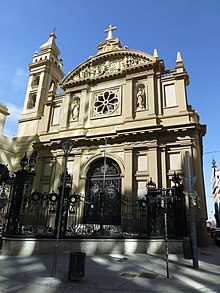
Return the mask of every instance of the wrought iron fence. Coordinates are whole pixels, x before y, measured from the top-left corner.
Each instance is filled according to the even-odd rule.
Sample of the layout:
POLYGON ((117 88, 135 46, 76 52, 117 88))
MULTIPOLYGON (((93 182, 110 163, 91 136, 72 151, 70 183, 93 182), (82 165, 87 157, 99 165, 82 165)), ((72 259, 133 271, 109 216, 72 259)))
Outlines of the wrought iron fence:
MULTIPOLYGON (((161 192, 161 188, 149 191, 147 196, 142 199, 131 198, 121 194, 113 187, 109 187, 98 193, 85 196, 70 193, 70 188, 66 185, 62 210, 60 238, 145 238, 164 238, 164 208, 162 204, 164 198, 161 192)), ((38 192, 34 192, 28 196, 24 196, 18 205, 16 201, 10 203, 17 206, 5 206, 5 216, 7 214, 4 231, 4 235, 22 237, 51 238, 55 238, 57 224, 61 190, 59 194, 55 193, 46 194, 38 192), (9 211, 15 211, 17 207, 16 217, 9 211)), ((168 238, 180 238, 186 236, 185 195, 180 187, 176 187, 170 195, 166 197, 167 208, 168 238)))

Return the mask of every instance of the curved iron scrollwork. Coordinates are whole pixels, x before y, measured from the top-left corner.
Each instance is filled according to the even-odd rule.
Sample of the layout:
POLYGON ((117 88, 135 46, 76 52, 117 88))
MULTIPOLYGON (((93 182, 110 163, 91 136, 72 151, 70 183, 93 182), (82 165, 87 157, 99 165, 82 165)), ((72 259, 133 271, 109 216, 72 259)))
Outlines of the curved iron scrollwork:
POLYGON ((3 164, 0 164, 0 185, 5 182, 7 184, 13 184, 15 180, 15 177, 10 177, 9 173, 10 173, 7 166, 3 164))
POLYGON ((15 183, 15 177, 10 177, 9 173, 10 173, 7 166, 3 164, 0 164, 0 235, 2 235, 4 233, 6 220, 6 216, 8 212, 9 206, 11 186, 15 183))
POLYGON ((1 183, 6 182, 9 177, 9 171, 6 165, 0 164, 0 184, 3 184, 1 183))

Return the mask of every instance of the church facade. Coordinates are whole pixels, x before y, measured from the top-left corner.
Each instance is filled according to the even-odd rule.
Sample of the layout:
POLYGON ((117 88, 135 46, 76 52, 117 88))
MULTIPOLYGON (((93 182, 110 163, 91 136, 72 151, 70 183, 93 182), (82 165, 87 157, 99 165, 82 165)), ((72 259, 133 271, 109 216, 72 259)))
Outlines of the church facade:
MULTIPOLYGON (((197 227, 197 234, 200 245, 204 245, 206 236, 206 206, 204 188, 202 156, 202 139, 206 132, 206 126, 200 124, 198 113, 188 104, 186 88, 189 83, 189 77, 183 63, 180 53, 178 51, 175 68, 166 69, 163 60, 159 58, 157 50, 151 55, 144 52, 123 47, 118 39, 113 36, 113 31, 117 28, 109 26, 106 39, 97 46, 98 51, 96 55, 92 56, 65 76, 62 70, 63 62, 59 57, 60 53, 55 41, 56 37, 54 32, 50 34, 48 41, 40 47, 40 52, 35 52, 32 62, 29 66, 29 78, 23 110, 19 122, 18 134, 13 138, 16 145, 16 157, 14 165, 14 170, 18 169, 20 160, 26 151, 30 155, 34 149, 37 153, 36 175, 33 184, 33 189, 41 193, 50 194, 58 190, 60 183, 59 177, 63 170, 63 153, 60 143, 63 139, 70 139, 75 142, 75 146, 67 158, 67 170, 71 177, 71 193, 84 195, 87 200, 90 194, 103 190, 103 179, 106 186, 114 186, 119 193, 133 200, 144 198, 147 192, 146 187, 147 182, 154 182, 158 188, 172 188, 174 175, 178 173, 180 178, 184 180, 185 166, 185 153, 189 151, 191 171, 196 178, 196 185, 197 197, 195 201, 195 211, 197 227)), ((188 217, 188 201, 186 196, 186 217, 188 217)), ((187 195, 187 189, 183 180, 184 190, 187 195)))

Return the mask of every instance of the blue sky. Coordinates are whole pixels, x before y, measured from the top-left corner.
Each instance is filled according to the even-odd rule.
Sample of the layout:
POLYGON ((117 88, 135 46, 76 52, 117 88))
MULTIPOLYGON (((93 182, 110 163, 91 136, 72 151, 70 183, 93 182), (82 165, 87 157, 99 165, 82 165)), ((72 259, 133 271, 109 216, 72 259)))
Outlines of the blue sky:
POLYGON ((11 114, 7 119, 5 133, 10 136, 17 131, 17 122, 22 108, 25 95, 29 71, 27 64, 31 63, 33 54, 48 38, 51 31, 56 26, 57 44, 61 52, 61 56, 64 61, 63 69, 66 74, 90 56, 97 54, 96 46, 106 38, 104 30, 111 24, 118 28, 113 35, 118 37, 122 44, 132 49, 137 49, 153 55, 153 48, 157 48, 159 57, 164 60, 167 69, 174 68, 177 50, 181 52, 183 61, 190 77, 190 84, 187 89, 189 103, 199 112, 202 124, 207 124, 207 133, 204 139, 204 170, 207 199, 210 213, 209 218, 212 214, 212 203, 210 190, 211 162, 214 157, 220 169, 220 149, 219 126, 220 92, 220 0, 156 0, 113 0, 109 1, 101 0, 65 0, 61 1, 53 0, 9 0, 1 2, 0 35, 1 39, 0 52, 1 59, 0 66, 0 101, 7 105, 11 114))

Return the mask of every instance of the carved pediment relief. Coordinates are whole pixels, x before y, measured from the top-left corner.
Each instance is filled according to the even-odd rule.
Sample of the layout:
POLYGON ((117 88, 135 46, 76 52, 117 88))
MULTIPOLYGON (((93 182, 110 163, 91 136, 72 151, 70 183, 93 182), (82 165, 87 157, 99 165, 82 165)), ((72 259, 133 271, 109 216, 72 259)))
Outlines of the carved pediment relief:
POLYGON ((144 65, 148 65, 156 62, 156 59, 152 56, 142 52, 126 50, 126 49, 122 51, 117 51, 104 54, 98 55, 89 59, 80 65, 71 72, 63 81, 62 86, 65 87, 77 83, 84 82, 88 80, 93 80, 102 78, 110 76, 119 75, 126 72, 126 71, 130 71, 134 68, 142 67, 144 65))

